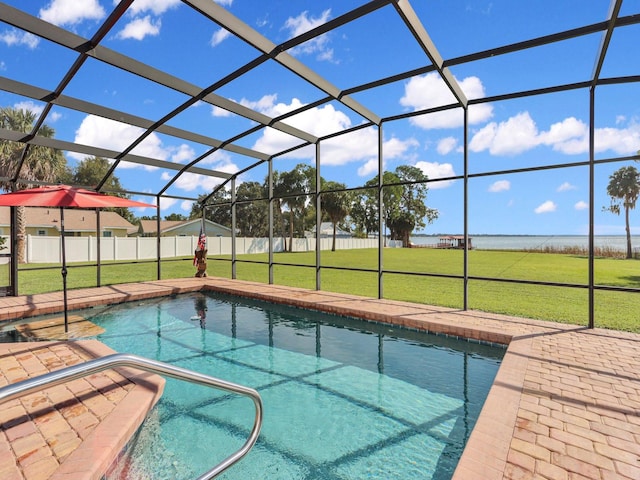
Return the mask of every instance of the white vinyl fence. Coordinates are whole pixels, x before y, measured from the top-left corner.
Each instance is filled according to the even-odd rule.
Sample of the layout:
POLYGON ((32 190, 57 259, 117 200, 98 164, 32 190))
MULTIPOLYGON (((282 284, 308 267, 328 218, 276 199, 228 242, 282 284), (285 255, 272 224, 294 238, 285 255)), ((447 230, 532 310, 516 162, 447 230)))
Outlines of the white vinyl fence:
MULTIPOLYGON (((157 239, 149 237, 102 237, 100 241, 101 261, 115 260, 119 261, 134 260, 154 260, 157 256, 157 239)), ((28 235, 26 245, 26 263, 61 263, 61 237, 28 235)), ((65 237, 67 263, 78 262, 97 262, 97 246, 96 237, 65 237)), ((161 258, 189 257, 194 254, 198 238, 197 236, 175 236, 173 237, 161 237, 161 258)), ((236 239, 236 254, 267 253, 269 245, 268 238, 240 238, 236 239)), ((232 254, 232 237, 207 237, 208 256, 232 254)), ((378 248, 378 239, 336 238, 336 249, 378 248)), ((315 251, 316 243, 315 238, 293 238, 293 252, 315 251)), ((320 243, 321 250, 331 250, 332 238, 321 238, 320 243)), ((274 252, 281 252, 284 248, 283 238, 274 238, 274 252)), ((387 247, 401 247, 403 242, 387 240, 387 247)), ((0 253, 10 253, 8 237, 5 244, 7 248, 0 253)))

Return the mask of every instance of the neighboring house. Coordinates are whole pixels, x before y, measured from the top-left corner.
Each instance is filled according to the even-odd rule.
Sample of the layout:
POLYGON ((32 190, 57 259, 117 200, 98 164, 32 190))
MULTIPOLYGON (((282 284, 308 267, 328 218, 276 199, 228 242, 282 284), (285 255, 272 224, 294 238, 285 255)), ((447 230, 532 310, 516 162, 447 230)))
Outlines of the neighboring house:
MULTIPOLYGON (((36 236, 60 236, 60 209, 55 207, 26 207, 26 234, 36 236)), ((95 237, 97 232, 97 218, 95 210, 87 210, 72 208, 64 208, 64 219, 65 235, 83 237, 91 236, 95 237)), ((137 231, 137 226, 132 224, 115 212, 107 211, 100 211, 100 232, 103 237, 125 237, 137 231)), ((10 207, 0 207, 0 235, 10 235, 10 207)))
MULTIPOLYGON (((333 238, 333 222, 322 222, 320 229, 320 238, 333 238)), ((351 238, 352 234, 349 232, 336 227, 336 238, 351 238)), ((311 231, 307 231, 304 235, 309 238, 314 238, 316 230, 315 225, 311 231)))
MULTIPOLYGON (((201 219, 196 219, 181 221, 174 221, 160 220, 160 236, 199 236, 201 225, 201 219)), ((205 224, 205 232, 208 237, 231 237, 231 229, 206 219, 205 224)), ((141 220, 138 233, 145 237, 155 237, 157 234, 157 220, 141 220)))

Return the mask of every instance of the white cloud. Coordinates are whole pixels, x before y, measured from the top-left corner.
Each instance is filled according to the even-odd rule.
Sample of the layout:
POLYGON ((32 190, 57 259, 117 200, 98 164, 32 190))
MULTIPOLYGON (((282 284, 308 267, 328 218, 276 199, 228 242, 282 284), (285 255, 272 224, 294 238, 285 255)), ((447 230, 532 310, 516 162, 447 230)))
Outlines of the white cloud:
MULTIPOLYGON (((367 161, 360 167, 358 168, 357 172, 360 177, 367 177, 379 174, 378 173, 378 158, 372 158, 367 161)), ((383 167, 384 169, 384 164, 383 167)))
POLYGON ((180 204, 181 211, 190 212, 194 203, 193 201, 185 200, 180 204))
POLYGON ((239 103, 246 107, 260 112, 270 116, 276 116, 284 114, 303 106, 303 104, 296 98, 292 99, 292 104, 288 105, 281 103, 276 104, 277 94, 271 94, 269 95, 265 95, 256 101, 252 101, 245 98, 242 98, 239 103))
MULTIPOLYGON (((144 189, 141 191, 150 194, 147 196, 138 196, 133 198, 133 200, 153 205, 157 205, 157 196, 149 189, 144 189)), ((177 200, 171 198, 161 197, 160 203, 161 209, 167 209, 177 202, 177 200)), ((151 212, 148 207, 141 207, 143 208, 134 207, 133 210, 137 212, 141 215, 155 215, 156 211, 155 209, 151 212)))
MULTIPOLYGON (((425 75, 414 77, 405 84, 405 94, 400 100, 400 104, 414 111, 422 110, 456 103, 456 99, 438 73, 429 73, 425 75)), ((461 108, 410 118, 411 123, 423 129, 446 128, 456 128, 462 126, 464 121, 463 112, 461 108)), ((459 82, 461 88, 469 99, 485 97, 484 87, 478 77, 468 77, 459 82)), ((493 107, 489 104, 477 104, 469 107, 469 124, 476 124, 487 121, 493 114, 493 107)))
POLYGON ((289 17, 285 23, 285 26, 289 31, 292 38, 307 32, 327 22, 330 17, 331 9, 324 10, 319 18, 310 18, 308 15, 308 11, 305 11, 296 17, 289 17))
MULTIPOLYGON (((180 0, 135 0, 127 11, 128 16, 132 18, 116 36, 120 39, 129 39, 142 40, 148 36, 155 36, 159 35, 162 23, 161 16, 170 9, 176 8, 181 4, 180 0)), ((118 4, 120 0, 113 0, 114 5, 118 4)))
POLYGON ((488 188, 489 193, 490 192, 494 193, 511 190, 510 189, 511 185, 509 181, 505 180, 500 180, 495 182, 488 188))
POLYGON ((470 150, 477 152, 488 149, 492 155, 515 155, 531 149, 539 143, 538 138, 538 131, 535 123, 527 111, 510 118, 506 121, 498 123, 492 122, 481 129, 474 135, 469 144, 470 150))
MULTIPOLYGON (((24 101, 14 104, 14 108, 21 110, 29 111, 38 116, 41 114, 44 108, 44 104, 38 104, 30 100, 24 101)), ((58 112, 54 111, 50 111, 46 119, 45 123, 50 124, 55 122, 62 118, 62 114, 58 112)))
POLYGON ((37 104, 32 101, 29 100, 25 101, 19 102, 13 105, 15 109, 29 111, 36 115, 40 115, 44 108, 44 104, 37 104))
POLYGON ((161 26, 161 20, 156 18, 155 23, 148 14, 147 16, 141 18, 137 18, 128 23, 117 35, 117 38, 122 39, 128 39, 143 40, 147 35, 156 36, 159 34, 161 26))
MULTIPOLYGON (((365 176, 377 171, 378 133, 375 128, 369 127, 323 141, 320 146, 321 164, 335 166, 353 162, 366 162, 358 170, 358 175, 365 176)), ((329 104, 324 106, 310 109, 286 119, 285 123, 319 137, 347 129, 352 126, 350 118, 329 104)), ((271 128, 266 128, 260 138, 255 142, 253 149, 267 153, 275 153, 300 144, 301 140, 271 128)), ((276 103, 277 95, 266 95, 257 101, 241 100, 241 104, 254 108, 271 117, 276 117, 304 106, 296 97, 288 104, 276 103)), ((394 137, 383 142, 383 152, 385 160, 401 157, 410 149, 417 147, 419 143, 413 138, 403 140, 394 137)), ((315 160, 315 147, 309 146, 292 152, 285 157, 306 160, 315 160)))
MULTIPOLYGON (((323 141, 320 148, 322 165, 342 165, 350 162, 363 161, 369 162, 372 158, 376 158, 375 162, 377 166, 378 132, 373 128, 365 128, 343 135, 323 141)), ((394 137, 388 140, 383 141, 382 150, 385 161, 402 157, 411 149, 416 147, 420 144, 413 138, 402 140, 394 137)))
MULTIPOLYGON (((317 18, 309 17, 306 10, 296 17, 289 17, 285 23, 284 28, 288 30, 291 39, 327 22, 331 16, 331 10, 327 9, 317 18)), ((333 50, 328 45, 330 41, 328 34, 323 34, 297 46, 288 52, 292 55, 311 55, 316 54, 317 60, 324 60, 333 61, 333 50)))
POLYGON ((171 161, 175 163, 181 163, 195 159, 195 153, 193 149, 189 146, 185 144, 182 144, 174 150, 171 155, 171 161))
POLYGON ((212 106, 211 112, 212 116, 217 117, 229 117, 233 115, 233 113, 227 110, 214 105, 215 106, 212 106))
POLYGON ((546 201, 540 205, 534 210, 536 214, 548 213, 556 211, 557 207, 557 206, 554 202, 549 200, 550 201, 546 201))
POLYGON ((577 187, 568 182, 564 182, 557 188, 557 192, 561 192, 573 190, 577 189, 577 187))
POLYGON ((8 46, 25 46, 30 49, 34 49, 38 46, 39 42, 39 37, 27 32, 21 32, 17 30, 13 29, 0 34, 0 41, 4 43, 8 46))
MULTIPOLYGON (((285 123, 317 136, 322 136, 349 128, 351 124, 350 118, 329 104, 322 107, 317 107, 285 119, 285 123)), ((252 147, 256 150, 268 153, 276 153, 301 143, 300 140, 280 131, 270 128, 265 128, 262 135, 252 147)), ((304 105, 295 97, 290 104, 275 103, 277 95, 268 95, 255 102, 251 102, 245 99, 241 100, 241 104, 254 108, 271 117, 275 117, 296 109, 304 105)), ((290 155, 296 158, 314 158, 313 148, 304 152, 298 151, 290 155)), ((335 150, 336 141, 322 143, 323 158, 327 150, 335 150)), ((364 152, 360 158, 369 157, 377 153, 364 152)), ((332 163, 345 163, 335 159, 332 163)), ((337 141, 337 145, 346 146, 337 141)))
MULTIPOLYGON (((434 180, 440 178, 455 177, 455 172, 452 164, 448 163, 429 162, 425 161, 420 161, 415 164, 417 168, 421 169, 424 174, 427 175, 430 180, 434 180)), ((454 180, 445 180, 447 181, 431 182, 428 185, 430 189, 440 189, 449 187, 453 184, 454 180)))
POLYGON ((222 29, 217 30, 212 36, 210 43, 213 48, 221 43, 230 36, 231 36, 231 32, 225 29, 221 28, 222 29))
MULTIPOLYGON (((320 142, 321 165, 342 165, 350 162, 363 161, 367 163, 359 169, 363 176, 371 172, 368 163, 378 155, 378 133, 374 127, 359 130, 320 142)), ((294 127, 318 137, 324 136, 347 129, 352 126, 350 117, 329 104, 322 107, 313 108, 288 118, 284 122, 294 127)), ((270 155, 303 143, 301 140, 273 128, 267 127, 253 145, 253 149, 270 155)), ((293 98, 290 103, 277 102, 277 95, 266 95, 255 101, 243 98, 239 103, 271 117, 278 117, 288 112, 301 108, 304 104, 298 98, 293 98)), ((404 140, 395 137, 383 142, 383 152, 386 160, 397 158, 405 154, 410 149, 419 146, 418 141, 412 138, 404 140)), ((293 151, 286 155, 287 159, 315 160, 315 147, 310 146, 293 151)))
MULTIPOLYGON (((210 191, 215 187, 222 183, 224 179, 217 177, 211 177, 187 172, 182 174, 182 175, 171 185, 181 190, 190 192, 198 189, 202 189, 205 191, 210 191)), ((174 174, 163 172, 160 178, 164 181, 168 181, 173 178, 174 174)))
POLYGON ((568 117, 562 121, 552 124, 548 132, 545 132, 540 135, 542 142, 550 145, 561 144, 574 138, 583 136, 588 133, 588 126, 583 122, 573 117, 568 117))
MULTIPOLYGON (((405 140, 401 140, 395 137, 393 137, 387 141, 383 141, 383 145, 382 150, 384 159, 393 159, 401 157, 406 153, 409 149, 418 147, 420 144, 416 139, 412 138, 405 140)), ((377 138, 377 132, 376 135, 377 138)))
POLYGON ((559 151, 566 154, 576 154, 583 153, 588 151, 588 126, 583 122, 573 117, 568 117, 562 121, 551 125, 549 131, 540 133, 539 142, 552 147, 555 151, 559 151))
POLYGON ((455 149, 457 145, 457 139, 453 137, 447 137, 438 141, 437 148, 437 152, 442 155, 446 155, 455 149))
POLYGON ((595 131, 595 148, 596 152, 611 150, 617 154, 622 155, 628 155, 635 154, 640 148, 640 123, 632 122, 627 128, 597 128, 595 131))
MULTIPOLYGON (((178 200, 173 198, 161 197, 160 200, 160 206, 161 212, 169 209, 174 205, 176 204, 178 200)), ((148 202, 156 205, 156 201, 152 201, 154 202, 148 202)))
MULTIPOLYGON (((589 129, 586 123, 573 117, 569 117, 550 126, 549 130, 540 132, 530 114, 526 112, 521 112, 505 121, 500 123, 492 122, 486 125, 475 133, 470 142, 469 147, 474 153, 486 150, 495 155, 514 155, 519 154, 541 145, 549 146, 555 151, 570 155, 585 154, 589 152, 589 129)), ((630 121, 626 127, 616 128, 609 127, 603 128, 596 128, 594 132, 594 145, 596 153, 610 150, 620 155, 630 155, 640 150, 640 124, 635 121, 630 121)))
MULTIPOLYGON (((141 128, 97 116, 87 115, 76 131, 74 142, 79 144, 120 151, 126 148, 145 131, 141 128)), ((152 132, 140 145, 133 149, 132 154, 163 160, 168 160, 172 151, 163 145, 158 135, 152 132)), ((80 160, 86 155, 70 152, 67 156, 80 160)), ((132 168, 139 165, 129 162, 121 163, 122 168, 132 168)), ((144 166, 148 170, 152 170, 156 167, 144 166)))
MULTIPOLYGON (((180 0, 135 0, 129 8, 128 13, 135 16, 144 12, 149 11, 156 15, 160 15, 172 8, 180 5, 180 0)), ((114 5, 118 3, 121 0, 113 0, 114 5)))
POLYGON ((578 201, 574 206, 575 210, 584 210, 589 208, 589 204, 588 203, 583 201, 578 201))
MULTIPOLYGON (((199 189, 209 192, 225 180, 222 178, 203 175, 186 172, 181 175, 171 186, 181 190, 190 192, 199 189)), ((230 157, 227 152, 218 150, 205 159, 199 162, 198 166, 206 165, 213 170, 228 173, 234 173, 239 170, 238 166, 232 162, 230 157)), ((178 172, 163 172, 160 178, 164 181, 170 181, 178 172)))
POLYGON ((177 199, 162 197, 160 199, 160 203, 161 211, 165 211, 169 210, 172 206, 176 204, 178 201, 177 199))
POLYGON ((211 166, 212 169, 228 173, 234 173, 238 171, 237 165, 233 163, 229 154, 224 150, 217 150, 199 162, 198 166, 211 166))
POLYGON ((74 25, 86 20, 91 20, 95 21, 103 19, 106 15, 105 9, 101 6, 98 0, 84 0, 80 2, 76 0, 52 0, 47 6, 39 11, 39 17, 43 20, 59 26, 66 25, 74 25))

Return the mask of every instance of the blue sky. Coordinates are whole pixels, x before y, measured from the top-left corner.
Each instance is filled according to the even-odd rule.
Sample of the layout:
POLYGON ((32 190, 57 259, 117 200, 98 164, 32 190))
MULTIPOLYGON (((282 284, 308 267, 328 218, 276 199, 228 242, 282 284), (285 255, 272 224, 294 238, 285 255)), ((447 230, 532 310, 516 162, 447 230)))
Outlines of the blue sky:
MULTIPOLYGON (((469 108, 469 173, 476 173, 584 161, 588 159, 589 91, 584 89, 542 96, 477 105, 469 108)), ((259 52, 177 0, 136 0, 101 45, 204 88, 257 57, 259 52)), ((413 0, 412 5, 443 58, 449 59, 606 20, 609 0, 514 2, 510 0, 413 0)), ((588 228, 589 172, 586 166, 473 178, 469 182, 469 232, 491 234, 587 234, 588 228)), ((293 49, 289 54, 342 90, 429 64, 428 58, 403 25, 395 9, 390 5, 293 49)), ((469 99, 590 80, 601 38, 601 33, 454 67, 450 69, 469 99)), ((432 179, 463 175, 463 135, 461 110, 382 123, 385 169, 392 170, 402 164, 416 165, 432 179)), ((63 94, 156 121, 186 100, 186 96, 90 58, 63 94)), ((218 4, 277 45, 367 2, 361 1, 295 1, 219 0, 218 4)), ((275 62, 269 62, 214 92, 218 95, 274 117, 327 96, 275 62)), ((0 75, 53 91, 78 55, 0 22, 0 75)), ((597 160, 635 155, 640 149, 640 83, 596 88, 595 148, 597 160)), ((356 188, 377 174, 377 129, 369 128, 321 143, 321 176, 356 188)), ((453 98, 437 74, 431 73, 352 95, 355 100, 381 117, 453 103, 453 98)), ((139 128, 55 106, 45 122, 56 130, 56 138, 116 150, 125 148, 141 133, 139 128)), ((98 0, 12 1, 6 3, 89 39, 117 2, 98 0)), ((201 101, 170 121, 169 125, 225 140, 252 127, 252 121, 201 101)), ((431 183, 427 204, 439 210, 440 217, 425 233, 458 233, 463 231, 463 182, 456 180, 431 183)), ((364 119, 340 102, 329 102, 286 121, 319 137, 364 123, 364 119)), ((640 44, 640 26, 632 25, 615 30, 600 78, 638 75, 637 49, 640 44)), ((183 164, 206 152, 207 147, 155 132, 134 150, 135 154, 183 164)), ((600 211, 610 203, 605 190, 611 173, 624 165, 640 165, 628 162, 597 165, 595 190, 596 234, 624 234, 624 218, 600 211)), ((153 193, 161 189, 176 172, 122 162, 115 172, 126 189, 153 193)), ((300 142, 270 127, 239 140, 238 145, 271 154, 300 142)), ((182 198, 210 192, 220 180, 186 173, 166 193, 182 198)), ((255 159, 220 150, 201 162, 201 167, 232 173, 254 163, 255 159)), ((274 169, 287 170, 299 163, 312 163, 315 153, 313 146, 274 160, 274 169)), ((44 103, 0 91, 0 105, 42 111, 44 103)), ((189 214, 191 201, 167 198, 161 202, 162 216, 173 212, 189 214)), ((241 176, 240 181, 263 181, 268 171, 264 165, 241 176)), ((625 0, 620 16, 640 13, 640 0, 625 0)), ((640 234, 640 212, 632 212, 633 233, 640 234)), ((84 157, 72 152, 64 152, 71 166, 84 157)), ((139 200, 153 203, 153 197, 135 196, 139 200)))

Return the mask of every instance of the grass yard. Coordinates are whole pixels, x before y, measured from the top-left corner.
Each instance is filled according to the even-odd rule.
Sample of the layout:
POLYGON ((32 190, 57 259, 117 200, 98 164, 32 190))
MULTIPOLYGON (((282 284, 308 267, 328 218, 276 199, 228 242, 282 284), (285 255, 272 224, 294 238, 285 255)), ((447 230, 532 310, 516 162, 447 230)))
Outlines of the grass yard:
MULTIPOLYGON (((588 281, 588 258, 583 256, 564 254, 473 250, 468 255, 469 288, 469 308, 478 310, 583 325, 588 323, 588 289, 491 281, 474 278, 479 277, 586 285, 588 281)), ((446 277, 463 275, 463 252, 455 250, 424 249, 384 249, 383 254, 384 275, 383 298, 463 308, 463 279, 446 277), (415 276, 414 272, 442 276, 415 276)), ((345 267, 372 271, 350 271, 327 268, 321 270, 321 290, 377 297, 377 249, 322 251, 321 267, 345 267)), ((640 332, 640 293, 595 290, 595 322, 598 327, 640 332)), ((274 282, 278 284, 315 289, 315 252, 305 253, 278 253, 274 255, 274 282)), ((640 288, 640 261, 597 257, 594 261, 595 285, 640 288)), ((100 282, 104 285, 156 279, 157 264, 151 262, 122 265, 102 264, 100 282)), ((33 264, 19 271, 19 291, 21 295, 60 290, 62 283, 59 267, 46 270, 32 270, 33 264)), ((267 283, 269 278, 268 265, 254 262, 268 262, 267 254, 239 255, 235 273, 238 279, 267 283)), ((69 289, 96 286, 96 267, 74 267, 69 269, 68 280, 69 289)), ((191 277, 196 272, 190 258, 178 261, 162 261, 161 278, 191 277)), ((231 263, 228 257, 209 258, 208 271, 210 275, 231 278, 231 263)))

